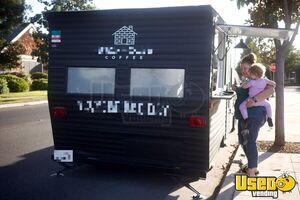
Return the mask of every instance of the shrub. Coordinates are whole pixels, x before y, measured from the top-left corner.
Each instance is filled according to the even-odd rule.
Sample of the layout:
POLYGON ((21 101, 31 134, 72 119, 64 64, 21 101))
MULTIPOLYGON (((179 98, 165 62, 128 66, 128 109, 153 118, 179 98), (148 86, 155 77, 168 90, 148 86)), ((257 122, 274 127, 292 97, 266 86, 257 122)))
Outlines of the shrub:
POLYGON ((20 78, 26 79, 26 74, 25 76, 24 72, 8 72, 4 74, 7 75, 14 75, 20 78))
POLYGON ((48 80, 46 79, 37 79, 33 80, 31 87, 31 90, 47 90, 48 88, 48 80))
POLYGON ((4 94, 9 93, 9 89, 7 85, 7 82, 5 78, 1 78, 0 76, 0 94, 4 94))
POLYGON ((40 72, 35 72, 31 74, 31 78, 34 80, 39 79, 48 79, 48 74, 40 72))
POLYGON ((23 79, 27 82, 28 82, 29 85, 31 85, 32 81, 29 75, 25 75, 24 72, 8 72, 3 75, 13 75, 23 79))
POLYGON ((2 77, 6 79, 8 87, 10 92, 24 92, 29 90, 29 85, 25 80, 14 75, 1 75, 0 77, 2 77))

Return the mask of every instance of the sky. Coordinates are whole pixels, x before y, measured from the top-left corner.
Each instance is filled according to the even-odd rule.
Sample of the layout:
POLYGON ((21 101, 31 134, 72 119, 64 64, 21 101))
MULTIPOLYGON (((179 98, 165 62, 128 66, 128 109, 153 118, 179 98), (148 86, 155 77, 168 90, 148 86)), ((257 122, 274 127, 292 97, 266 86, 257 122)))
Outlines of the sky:
MULTIPOLYGON (((236 0, 178 0, 94 0, 95 6, 96 4, 97 9, 107 9, 130 8, 137 8, 160 7, 180 6, 197 5, 206 5, 210 4, 224 20, 227 24, 234 25, 245 25, 245 20, 249 18, 248 16, 247 8, 242 8, 238 11, 236 4, 236 0)), ((26 3, 32 6, 32 15, 41 12, 43 9, 43 5, 37 2, 37 0, 26 0, 26 3)), ((300 29, 298 35, 293 43, 300 51, 300 29)))

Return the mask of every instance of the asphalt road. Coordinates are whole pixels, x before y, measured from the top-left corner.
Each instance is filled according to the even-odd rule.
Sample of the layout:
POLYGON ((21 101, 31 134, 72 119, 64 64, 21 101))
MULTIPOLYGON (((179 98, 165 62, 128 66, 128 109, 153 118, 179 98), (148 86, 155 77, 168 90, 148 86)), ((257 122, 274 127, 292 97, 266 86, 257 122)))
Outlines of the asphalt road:
MULTIPOLYGON (((62 168, 62 167, 50 159, 53 151, 53 142, 51 132, 51 128, 47 104, 41 105, 10 108, 4 108, 0 109, 0 200, 58 200, 62 199, 67 200, 174 200, 189 199, 194 194, 171 177, 147 171, 118 168, 107 168, 84 165, 66 172, 64 177, 54 177, 50 175, 62 168)), ((299 130, 299 103, 300 87, 292 88, 285 89, 285 105, 286 119, 291 125, 286 127, 286 137, 287 141, 300 141, 300 137, 296 130, 299 130)), ((193 184, 202 194, 210 190, 214 190, 216 186, 211 184, 213 182, 218 183, 223 173, 222 168, 225 162, 221 162, 222 158, 226 157, 223 149, 217 162, 219 166, 215 166, 216 171, 213 170, 208 173, 208 179, 203 182, 199 181, 193 184)), ((270 99, 275 113, 274 104, 274 98, 270 99)), ((268 134, 274 134, 274 129, 268 132, 268 134)), ((227 151, 228 157, 232 154, 231 151, 227 151)), ((261 140, 265 134, 260 134, 261 140)))
POLYGON ((0 109, 0 200, 46 200, 51 199, 78 200, 147 200, 177 200, 178 196, 170 194, 183 186, 171 177, 160 174, 117 168, 114 169, 84 165, 66 172, 64 177, 49 176, 62 167, 50 159, 53 149, 53 142, 51 132, 51 128, 47 104, 41 105, 0 109))

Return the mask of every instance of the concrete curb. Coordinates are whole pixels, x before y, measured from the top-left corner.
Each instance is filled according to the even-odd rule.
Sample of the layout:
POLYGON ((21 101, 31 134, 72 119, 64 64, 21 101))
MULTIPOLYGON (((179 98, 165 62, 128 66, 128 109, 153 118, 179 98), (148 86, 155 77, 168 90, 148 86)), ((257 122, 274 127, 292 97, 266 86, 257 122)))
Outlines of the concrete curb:
MULTIPOLYGON (((190 183, 190 185, 196 189, 197 191, 201 193, 201 198, 211 200, 215 198, 219 189, 220 185, 219 185, 223 178, 225 174, 224 170, 230 161, 231 156, 236 150, 238 142, 236 132, 234 132, 227 135, 225 142, 226 145, 219 151, 214 159, 215 160, 212 170, 208 171, 206 179, 200 179, 190 183)), ((190 190, 182 185, 182 183, 178 182, 180 186, 172 192, 168 194, 168 196, 163 200, 186 200, 193 199, 192 197, 196 194, 190 190)), ((227 200, 226 198, 221 200, 227 200)))
POLYGON ((43 104, 45 104, 49 102, 46 100, 43 101, 38 101, 32 102, 20 103, 8 104, 0 105, 0 109, 5 108, 17 107, 28 106, 43 104))
POLYGON ((234 158, 231 164, 230 168, 227 173, 223 183, 221 187, 221 189, 216 199, 217 200, 231 200, 234 198, 235 190, 234 178, 236 173, 237 173, 240 168, 238 163, 235 161, 240 161, 241 159, 241 154, 243 154, 242 150, 243 149, 239 146, 234 158))

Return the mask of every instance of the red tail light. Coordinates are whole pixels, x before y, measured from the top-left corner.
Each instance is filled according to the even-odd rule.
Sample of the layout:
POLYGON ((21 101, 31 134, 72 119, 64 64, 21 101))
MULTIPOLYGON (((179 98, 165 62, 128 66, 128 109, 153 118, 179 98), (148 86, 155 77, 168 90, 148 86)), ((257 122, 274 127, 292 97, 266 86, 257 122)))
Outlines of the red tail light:
POLYGON ((65 118, 67 114, 66 111, 67 110, 63 107, 54 107, 52 111, 54 118, 65 118))
POLYGON ((189 126, 192 127, 198 127, 202 128, 206 126, 206 121, 204 117, 196 116, 191 116, 189 119, 189 126))

